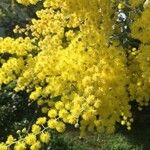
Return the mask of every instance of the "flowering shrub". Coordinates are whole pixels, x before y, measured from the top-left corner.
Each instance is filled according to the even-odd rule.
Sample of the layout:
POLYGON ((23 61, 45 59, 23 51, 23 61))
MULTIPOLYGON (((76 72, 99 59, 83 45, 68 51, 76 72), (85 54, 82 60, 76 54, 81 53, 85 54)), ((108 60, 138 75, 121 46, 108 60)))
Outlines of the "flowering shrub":
MULTIPOLYGON (((16 85, 14 89, 16 92, 25 91, 29 94, 29 103, 37 103, 43 113, 32 126, 31 131, 23 130, 20 137, 16 140, 12 135, 9 135, 7 141, 0 144, 0 149, 5 150, 13 147, 16 150, 23 150, 29 148, 32 150, 42 149, 42 144, 47 144, 51 140, 51 136, 47 129, 54 129, 61 133, 65 131, 67 124, 71 124, 80 129, 81 136, 83 136, 88 132, 99 132, 114 133, 116 121, 126 126, 129 131, 133 120, 130 102, 136 100, 140 110, 142 106, 149 105, 149 94, 150 84, 149 71, 150 73, 149 64, 150 60, 148 51, 149 47, 150 37, 148 34, 149 28, 149 17, 148 12, 150 8, 148 3, 146 6, 143 1, 122 1, 123 2, 104 0, 106 1, 94 0, 87 1, 83 0, 42 0, 43 8, 36 12, 37 19, 31 19, 31 24, 27 24, 25 28, 16 27, 13 32, 17 33, 21 30, 24 35, 15 39, 10 37, 0 38, 0 54, 1 59, 0 66, 0 85, 8 84, 12 81, 16 80, 16 85), (9 54, 6 60, 2 57, 5 53, 9 54), (145 6, 139 10, 139 5, 145 6), (138 15, 135 15, 136 11, 138 11, 138 15)), ((36 4, 40 0, 17 0, 17 2, 25 5, 36 4)))

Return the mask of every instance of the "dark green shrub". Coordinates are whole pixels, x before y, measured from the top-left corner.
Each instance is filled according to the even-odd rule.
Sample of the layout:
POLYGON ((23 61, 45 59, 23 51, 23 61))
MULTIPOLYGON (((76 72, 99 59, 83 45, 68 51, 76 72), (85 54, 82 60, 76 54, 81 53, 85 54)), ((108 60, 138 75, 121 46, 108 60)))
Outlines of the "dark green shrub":
POLYGON ((9 85, 1 87, 0 92, 0 136, 1 134, 0 138, 2 141, 5 137, 5 135, 7 135, 11 133, 16 133, 16 130, 22 129, 22 128, 27 126, 34 118, 35 115, 36 117, 37 108, 34 104, 30 105, 28 103, 28 97, 26 93, 24 92, 15 93, 12 89, 15 83, 13 82, 9 84, 9 85), (30 115, 27 114, 32 114, 30 115))

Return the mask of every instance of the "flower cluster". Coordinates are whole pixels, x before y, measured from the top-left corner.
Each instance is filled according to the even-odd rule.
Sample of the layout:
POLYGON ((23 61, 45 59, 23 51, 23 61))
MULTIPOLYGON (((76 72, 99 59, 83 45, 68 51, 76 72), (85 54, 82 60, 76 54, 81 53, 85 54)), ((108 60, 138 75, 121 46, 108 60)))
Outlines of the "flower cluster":
MULTIPOLYGON (((149 89, 150 85, 149 72, 149 45, 146 43, 150 42, 147 30, 150 28, 145 29, 143 24, 142 34, 133 31, 139 28, 134 26, 132 30, 135 37, 139 38, 143 43, 138 51, 134 47, 128 57, 125 50, 120 46, 115 46, 112 41, 110 45, 107 40, 111 33, 112 21, 111 17, 113 13, 112 4, 109 0, 102 1, 96 0, 87 1, 83 0, 43 0, 44 9, 40 10, 36 12, 38 19, 32 19, 32 23, 28 28, 28 32, 31 32, 31 37, 14 39, 10 38, 0 39, 0 54, 8 53, 12 56, 1 62, 0 73, 0 85, 7 84, 12 80, 16 80, 16 86, 14 90, 17 92, 23 90, 29 93, 29 98, 31 102, 36 102, 45 116, 38 118, 35 124, 33 124, 30 133, 25 134, 19 140, 15 140, 12 135, 9 136, 6 143, 1 143, 0 148, 5 150, 8 147, 14 145, 14 149, 18 150, 30 148, 32 150, 41 149, 41 143, 49 143, 51 136, 46 130, 47 128, 54 129, 61 133, 66 130, 66 124, 70 124, 75 126, 75 128, 80 128, 81 136, 85 135, 87 131, 92 132, 101 132, 114 133, 116 121, 126 126, 129 131, 133 120, 131 110, 130 101, 136 99, 140 106, 148 105, 149 101, 149 89)), ((35 4, 38 0, 16 0, 24 5, 35 4)), ((145 24, 148 24, 148 6, 143 13, 142 17, 145 24)), ((117 4, 118 9, 123 9, 123 5, 117 4)))
POLYGON ((34 5, 38 2, 42 0, 16 0, 17 2, 26 6, 30 5, 30 4, 34 5))
POLYGON ((15 150, 24 150, 30 148, 32 150, 38 150, 42 148, 42 143, 48 144, 50 142, 51 138, 51 137, 50 133, 46 131, 47 128, 43 125, 46 123, 46 119, 45 117, 41 117, 37 119, 36 123, 32 125, 31 132, 32 133, 28 133, 25 127, 22 131, 18 130, 17 133, 18 133, 20 137, 19 140, 17 140, 11 135, 8 136, 6 142, 7 143, 1 143, 0 145, 0 149, 2 150, 6 150, 13 147, 14 149, 15 150))
MULTIPOLYGON (((129 88, 131 95, 132 98, 136 99, 140 106, 145 106, 149 105, 150 95, 149 91, 150 87, 150 76, 149 78, 150 70, 149 66, 150 64, 150 55, 149 51, 150 47, 150 36, 148 33, 150 32, 149 21, 150 17, 149 14, 150 8, 150 4, 147 4, 147 7, 144 8, 144 12, 138 17, 132 25, 132 36, 137 39, 140 39, 141 43, 141 44, 138 50, 136 49, 135 48, 131 55, 134 55, 134 57, 130 56, 130 64, 131 70, 130 68, 131 74, 131 82, 129 88)), ((138 108, 141 109, 141 107, 138 108)))
POLYGON ((35 49, 35 45, 31 44, 33 43, 33 40, 28 37, 24 38, 20 37, 16 39, 14 39, 10 37, 5 37, 7 38, 0 38, 0 53, 8 53, 12 55, 23 56, 27 55, 28 54, 34 49, 35 49))

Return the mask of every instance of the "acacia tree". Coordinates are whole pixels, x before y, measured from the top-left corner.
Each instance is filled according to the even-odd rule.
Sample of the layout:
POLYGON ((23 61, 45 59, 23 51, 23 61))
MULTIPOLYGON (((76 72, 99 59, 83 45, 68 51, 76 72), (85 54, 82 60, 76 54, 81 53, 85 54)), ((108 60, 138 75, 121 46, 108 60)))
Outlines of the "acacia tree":
POLYGON ((14 89, 16 92, 23 91, 29 92, 29 104, 37 103, 40 108, 43 115, 38 118, 32 126, 30 131, 24 133, 21 138, 15 140, 13 135, 9 135, 6 142, 0 144, 0 148, 5 150, 11 148, 18 150, 26 149, 29 147, 33 150, 42 149, 42 143, 48 143, 50 139, 50 134, 47 129, 57 130, 59 133, 64 132, 67 124, 70 124, 80 129, 81 136, 85 135, 87 131, 92 133, 97 132, 114 133, 116 122, 126 125, 129 131, 133 120, 130 103, 134 100, 138 103, 138 108, 149 105, 149 98, 150 80, 149 76, 150 70, 149 65, 150 59, 150 55, 148 51, 150 45, 149 26, 149 5, 148 1, 140 0, 107 0, 103 1, 99 0, 41 0, 17 0, 17 2, 26 5, 35 4, 39 3, 43 4, 43 8, 36 12, 37 19, 32 19, 31 23, 26 25, 26 28, 21 29, 18 25, 14 30, 15 33, 22 31, 22 36, 16 38, 6 37, 0 39, 0 52, 1 56, 0 81, 1 86, 8 84, 14 80, 16 84, 14 89), (3 56, 6 52, 10 55, 5 60, 3 56))

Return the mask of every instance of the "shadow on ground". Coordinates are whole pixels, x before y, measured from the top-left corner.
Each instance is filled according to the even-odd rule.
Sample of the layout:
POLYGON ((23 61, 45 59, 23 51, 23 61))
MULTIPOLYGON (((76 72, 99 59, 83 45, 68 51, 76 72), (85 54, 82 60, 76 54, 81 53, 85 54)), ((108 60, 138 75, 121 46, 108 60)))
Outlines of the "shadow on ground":
MULTIPOLYGON (((135 117, 135 120, 132 126, 132 130, 130 131, 129 131, 125 128, 119 126, 116 133, 112 135, 98 134, 100 135, 90 135, 82 139, 79 139, 79 131, 76 131, 73 129, 70 130, 61 136, 67 141, 71 141, 76 145, 78 146, 78 150, 150 150, 150 115, 149 111, 146 111, 142 112, 137 112, 136 115, 139 118, 135 117)), ((74 150, 76 150, 76 148, 71 149, 74 150)), ((59 150, 64 150, 60 148, 59 150)))

